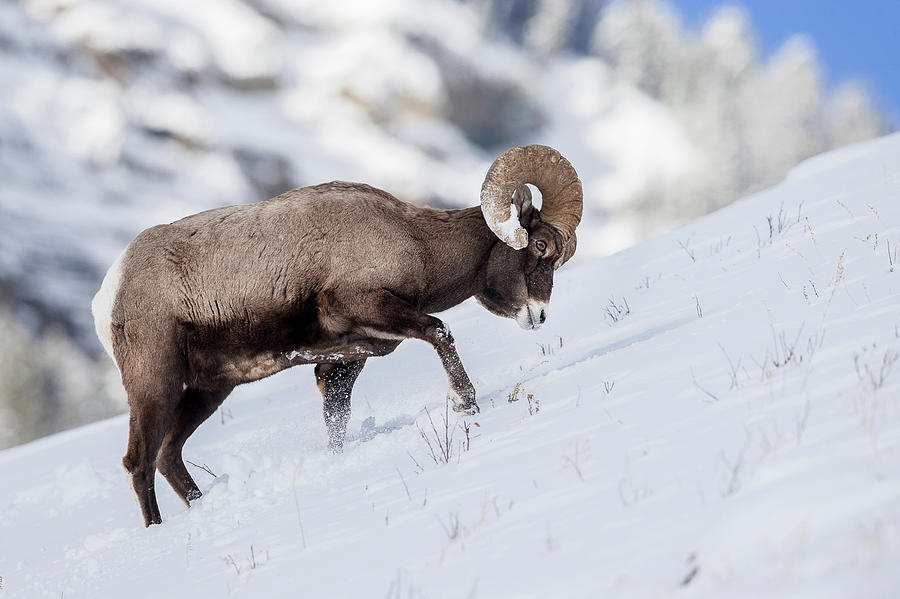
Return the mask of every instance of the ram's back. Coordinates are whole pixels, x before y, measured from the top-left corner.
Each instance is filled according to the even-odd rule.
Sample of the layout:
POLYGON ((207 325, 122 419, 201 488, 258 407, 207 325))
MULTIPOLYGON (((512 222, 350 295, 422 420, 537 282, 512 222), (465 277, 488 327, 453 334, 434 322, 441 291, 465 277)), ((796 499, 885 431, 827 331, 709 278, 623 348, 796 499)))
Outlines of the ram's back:
POLYGON ((315 312, 323 294, 360 292, 385 288, 410 297, 420 292, 422 283, 416 275, 424 270, 420 220, 423 210, 400 201, 385 192, 362 184, 336 182, 312 187, 296 189, 264 202, 208 210, 166 225, 155 226, 139 234, 126 251, 122 268, 128 288, 118 295, 113 322, 166 314, 200 329, 238 331, 233 323, 259 327, 292 311, 299 317, 315 312))

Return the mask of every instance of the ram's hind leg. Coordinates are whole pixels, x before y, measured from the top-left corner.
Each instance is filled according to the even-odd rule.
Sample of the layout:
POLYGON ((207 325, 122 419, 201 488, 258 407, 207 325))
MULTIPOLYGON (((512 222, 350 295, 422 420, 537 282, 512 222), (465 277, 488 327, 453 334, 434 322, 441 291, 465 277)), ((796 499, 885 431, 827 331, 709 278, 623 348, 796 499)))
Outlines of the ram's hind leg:
POLYGON ((183 447, 186 441, 199 425, 211 416, 228 396, 231 390, 211 391, 192 388, 187 388, 183 393, 176 409, 175 415, 161 446, 157 460, 157 467, 175 491, 187 505, 202 495, 198 487, 186 468, 182 456, 183 447))
POLYGON ((351 392, 354 384, 365 363, 365 359, 356 361, 344 363, 320 363, 315 366, 315 374, 318 386, 323 396, 323 413, 327 429, 329 449, 336 453, 341 453, 351 410, 351 392))
POLYGON ((128 391, 130 408, 129 435, 127 452, 123 459, 123 465, 131 477, 132 487, 142 513, 145 526, 162 522, 155 493, 155 478, 157 455, 165 435, 172 421, 179 398, 180 390, 176 388, 159 388, 153 391, 128 391))

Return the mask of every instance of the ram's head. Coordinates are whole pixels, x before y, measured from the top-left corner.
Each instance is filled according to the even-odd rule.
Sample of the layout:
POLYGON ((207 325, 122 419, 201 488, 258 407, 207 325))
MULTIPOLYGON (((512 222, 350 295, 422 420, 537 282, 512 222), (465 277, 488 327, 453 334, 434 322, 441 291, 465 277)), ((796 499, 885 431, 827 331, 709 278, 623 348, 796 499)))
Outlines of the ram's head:
POLYGON ((481 190, 481 207, 487 224, 501 242, 494 245, 487 265, 485 291, 476 297, 487 309, 498 315, 515 319, 523 329, 537 329, 547 318, 555 270, 574 255, 577 243, 575 230, 581 220, 583 200, 582 184, 570 162, 553 148, 540 145, 514 147, 500 155, 489 169, 481 190), (533 207, 530 189, 525 184, 532 184, 541 191, 543 202, 540 212, 533 207))

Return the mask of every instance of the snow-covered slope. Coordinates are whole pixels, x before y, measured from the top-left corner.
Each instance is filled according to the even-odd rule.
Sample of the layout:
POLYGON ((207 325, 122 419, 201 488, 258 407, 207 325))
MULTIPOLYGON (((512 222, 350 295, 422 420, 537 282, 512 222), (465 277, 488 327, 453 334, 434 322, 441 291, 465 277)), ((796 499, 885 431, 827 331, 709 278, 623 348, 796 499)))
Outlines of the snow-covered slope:
POLYGON ((662 237, 601 261, 585 262, 559 272, 547 328, 531 335, 469 303, 445 313, 481 399, 478 417, 449 416, 453 439, 449 464, 434 460, 425 439, 437 445, 425 407, 442 436, 444 377, 430 347, 409 341, 389 357, 370 361, 356 386, 351 440, 342 456, 326 454, 318 393, 310 369, 297 369, 239 389, 188 443, 184 454, 206 494, 187 511, 159 478, 163 524, 145 531, 119 463, 126 442, 126 417, 115 418, 0 453, 0 597, 282 597, 612 597, 697 596, 888 597, 897 593, 900 536, 900 266, 892 267, 900 241, 900 134, 817 157, 796 168, 784 183, 662 237))
POLYGON ((657 235, 780 179, 803 158, 888 131, 868 93, 851 83, 828 90, 813 44, 795 39, 770 58, 757 49, 749 16, 733 6, 717 10, 699 32, 686 28, 667 0, 378 0, 195 0, 188 4, 167 0, 22 0, 0 3, 0 281, 0 439, 0 449, 123 411, 125 400, 100 381, 115 374, 96 339, 88 305, 107 269, 128 242, 145 228, 219 205, 258 201, 297 186, 339 179, 367 182, 414 203, 453 207, 474 206, 487 167, 502 150, 519 143, 544 143, 559 148, 577 168, 587 192, 577 260, 604 255, 657 235), (45 347, 54 355, 55 372, 46 368, 45 347))

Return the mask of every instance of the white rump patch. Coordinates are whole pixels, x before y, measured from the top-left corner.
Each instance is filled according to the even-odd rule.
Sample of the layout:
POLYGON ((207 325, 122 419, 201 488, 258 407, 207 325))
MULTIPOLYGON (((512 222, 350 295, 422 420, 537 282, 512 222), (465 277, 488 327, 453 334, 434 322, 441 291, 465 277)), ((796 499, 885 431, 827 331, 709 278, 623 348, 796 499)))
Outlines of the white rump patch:
POLYGON ((115 361, 112 340, 112 311, 120 285, 122 262, 126 251, 123 251, 108 270, 103 280, 100 288, 92 300, 91 308, 97 335, 107 354, 115 361))

